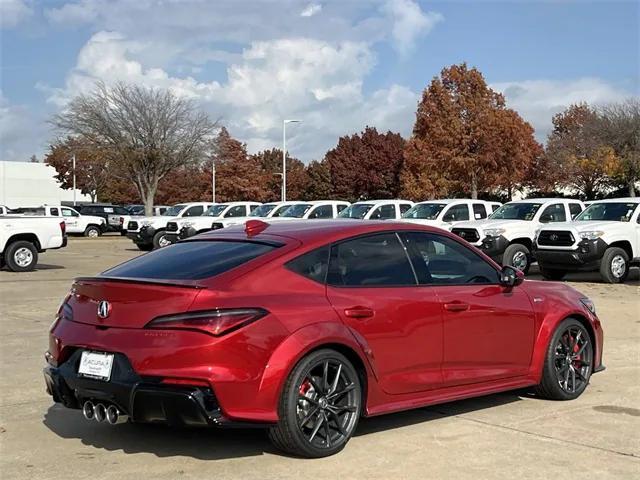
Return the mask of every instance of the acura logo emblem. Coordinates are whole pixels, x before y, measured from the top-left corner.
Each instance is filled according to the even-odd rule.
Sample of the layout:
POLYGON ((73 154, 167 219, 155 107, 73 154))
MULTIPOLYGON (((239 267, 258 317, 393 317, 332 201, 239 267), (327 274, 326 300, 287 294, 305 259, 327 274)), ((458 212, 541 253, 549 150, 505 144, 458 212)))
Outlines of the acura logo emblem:
POLYGON ((110 315, 111 311, 111 304, 107 301, 104 300, 99 302, 97 312, 98 317, 104 319, 108 317, 110 315))

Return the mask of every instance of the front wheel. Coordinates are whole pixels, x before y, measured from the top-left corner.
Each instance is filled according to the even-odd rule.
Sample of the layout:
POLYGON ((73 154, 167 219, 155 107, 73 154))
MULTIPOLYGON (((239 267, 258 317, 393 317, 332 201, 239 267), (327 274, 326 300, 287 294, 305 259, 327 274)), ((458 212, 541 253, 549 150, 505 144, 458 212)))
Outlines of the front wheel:
POLYGON ((101 234, 100 229, 97 227, 92 225, 88 225, 90 226, 87 226, 84 232, 84 236, 87 237, 92 238, 96 238, 100 236, 101 234))
POLYGON ((34 270, 38 260, 38 252, 35 246, 31 242, 25 241, 15 241, 7 247, 4 255, 6 263, 9 269, 14 272, 25 272, 34 270))
POLYGON ((503 266, 511 266, 521 271, 526 274, 529 271, 531 255, 529 249, 525 245, 514 243, 516 244, 509 245, 506 249, 503 256, 503 266))
POLYGON ((162 231, 158 231, 154 236, 152 241, 153 243, 153 248, 156 249, 162 248, 171 245, 171 242, 167 236, 166 232, 163 229, 162 231))
POLYGON ((594 351, 589 333, 582 323, 572 318, 568 318, 559 324, 551 339, 546 354, 541 383, 536 388, 536 393, 542 397, 555 400, 571 400, 580 396, 587 386, 593 369, 594 351))
POLYGON ((601 276, 606 283, 620 283, 624 282, 629 272, 629 257, 623 249, 616 247, 610 247, 605 252, 602 258, 600 269, 601 276))
POLYGON ((346 357, 334 350, 324 349, 312 353, 302 359, 296 366, 287 379, 279 404, 279 423, 270 429, 269 436, 274 445, 285 452, 309 458, 318 458, 332 455, 342 450, 353 434, 357 425, 361 410, 362 393, 360 379, 355 369, 346 357))

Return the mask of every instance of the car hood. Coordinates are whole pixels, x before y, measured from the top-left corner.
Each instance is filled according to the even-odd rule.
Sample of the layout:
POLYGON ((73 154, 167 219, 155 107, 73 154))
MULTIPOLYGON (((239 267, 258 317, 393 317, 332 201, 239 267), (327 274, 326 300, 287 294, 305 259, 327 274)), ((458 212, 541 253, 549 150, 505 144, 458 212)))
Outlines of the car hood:
POLYGON ((608 231, 620 225, 625 225, 626 222, 606 221, 578 221, 574 222, 568 222, 549 224, 545 225, 541 230, 572 230, 576 232, 594 231, 601 230, 608 231))
POLYGON ((469 221, 457 223, 452 226, 455 228, 476 228, 480 230, 492 229, 497 228, 511 228, 519 226, 529 226, 534 224, 534 222, 522 220, 481 220, 479 221, 469 221))

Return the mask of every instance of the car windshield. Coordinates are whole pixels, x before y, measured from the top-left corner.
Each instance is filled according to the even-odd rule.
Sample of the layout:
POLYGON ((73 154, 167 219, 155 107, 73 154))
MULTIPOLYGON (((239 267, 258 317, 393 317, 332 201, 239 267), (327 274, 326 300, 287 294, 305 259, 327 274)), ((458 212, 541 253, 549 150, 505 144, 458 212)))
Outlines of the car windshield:
POLYGON ((229 206, 227 205, 222 204, 218 205, 213 205, 208 208, 202 215, 205 216, 217 217, 221 215, 221 213, 229 206))
POLYGON ((541 206, 541 203, 513 203, 509 204, 506 204, 497 209, 493 214, 489 216, 489 219, 522 220, 529 221, 533 220, 534 216, 541 206))
POLYGON ((446 205, 445 204, 427 203, 423 203, 421 204, 417 204, 411 208, 406 212, 402 216, 402 218, 414 219, 418 219, 435 220, 439 215, 442 211, 446 205))
POLYGON ((275 204, 263 204, 254 209, 249 215, 251 217, 267 217, 269 214, 276 206, 275 204))
POLYGON ((286 209, 280 216, 284 217, 297 218, 302 218, 306 212, 310 209, 312 205, 303 203, 299 204, 293 205, 286 209))
POLYGON ((596 203, 592 204, 575 218, 575 221, 612 221, 629 222, 638 204, 634 202, 604 202, 602 203, 596 203))
POLYGON ((181 210, 186 207, 186 204, 178 204, 168 208, 162 215, 163 216, 170 216, 174 217, 178 216, 181 210))
POLYGON ((363 219, 371 209, 375 205, 371 204, 352 204, 341 212, 338 216, 340 218, 363 219))

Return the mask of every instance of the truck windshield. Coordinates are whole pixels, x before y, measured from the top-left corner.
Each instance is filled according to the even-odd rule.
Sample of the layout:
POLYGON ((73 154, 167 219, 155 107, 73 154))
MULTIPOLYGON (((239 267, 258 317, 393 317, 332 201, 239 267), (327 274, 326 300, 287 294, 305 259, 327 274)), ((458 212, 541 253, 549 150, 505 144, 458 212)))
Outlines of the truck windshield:
POLYGON ((263 204, 254 209, 249 215, 251 217, 267 217, 269 214, 276 206, 275 204, 263 204))
POLYGON ((435 220, 443 210, 446 204, 426 203, 422 203, 414 206, 402 215, 402 218, 414 219, 418 219, 435 220))
POLYGON ((167 209, 162 215, 163 216, 170 216, 174 217, 178 216, 181 210, 185 207, 186 207, 186 204, 177 204, 167 209))
POLYGON ((576 217, 574 221, 612 221, 629 222, 638 204, 634 202, 605 202, 601 203, 593 203, 576 217))
POLYGON ((493 220, 497 219, 514 220, 520 220, 531 221, 542 204, 538 203, 513 203, 511 204, 506 204, 497 209, 489 218, 493 220))
POLYGON ((371 209, 375 205, 371 204, 352 204, 341 212, 338 216, 340 218, 363 219, 371 209))
POLYGON ((288 208, 282 213, 281 217, 298 218, 302 218, 306 212, 310 209, 312 204, 299 204, 293 205, 288 208))
POLYGON ((203 216, 208 216, 217 217, 229 206, 227 205, 221 204, 219 205, 213 205, 208 208, 203 214, 203 216))

